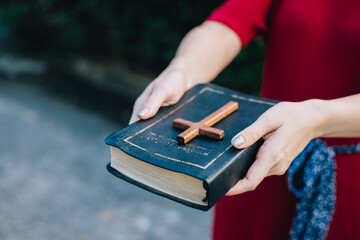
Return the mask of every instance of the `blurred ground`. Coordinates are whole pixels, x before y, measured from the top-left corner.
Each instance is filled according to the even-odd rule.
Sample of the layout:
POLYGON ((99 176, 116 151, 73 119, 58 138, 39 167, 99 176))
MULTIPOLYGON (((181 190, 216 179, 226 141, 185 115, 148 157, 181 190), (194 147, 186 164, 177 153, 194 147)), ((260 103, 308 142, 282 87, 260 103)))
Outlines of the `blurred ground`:
MULTIPOLYGON (((103 114, 95 108, 116 112, 127 111, 126 117, 130 110, 107 106, 106 102, 99 101, 100 96, 92 95, 84 96, 89 104, 99 103, 97 107, 85 107, 68 100, 53 92, 62 91, 61 87, 52 86, 51 91, 41 84, 18 82, 0 79, 0 239, 51 239, 55 240, 66 239, 181 239, 209 239, 211 213, 195 210, 154 195, 130 185, 110 175, 105 169, 110 157, 108 148, 103 141, 108 134, 124 126, 124 122, 111 118, 112 114, 103 114)), ((121 99, 117 99, 113 106, 121 105, 121 99)))

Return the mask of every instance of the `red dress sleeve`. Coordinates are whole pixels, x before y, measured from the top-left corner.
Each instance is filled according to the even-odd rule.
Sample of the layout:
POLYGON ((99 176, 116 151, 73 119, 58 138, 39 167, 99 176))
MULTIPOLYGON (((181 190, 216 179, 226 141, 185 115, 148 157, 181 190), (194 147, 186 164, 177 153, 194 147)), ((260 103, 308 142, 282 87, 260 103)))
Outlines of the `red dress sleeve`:
POLYGON ((267 27, 267 20, 271 5, 272 0, 228 0, 222 5, 213 11, 207 20, 208 21, 216 21, 224 24, 231 28, 238 35, 241 40, 243 46, 247 45, 248 42, 252 40, 260 34, 266 31, 267 27))

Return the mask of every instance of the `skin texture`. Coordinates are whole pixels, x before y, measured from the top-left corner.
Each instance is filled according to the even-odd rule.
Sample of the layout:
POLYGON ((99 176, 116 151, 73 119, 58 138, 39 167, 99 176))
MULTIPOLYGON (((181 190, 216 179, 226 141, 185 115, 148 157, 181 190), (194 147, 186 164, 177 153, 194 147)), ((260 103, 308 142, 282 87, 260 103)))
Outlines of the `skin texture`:
MULTIPOLYGON (((248 147, 263 136, 265 141, 258 153, 255 161, 248 171, 246 177, 238 182, 226 195, 231 196, 254 190, 265 177, 272 175, 281 175, 285 173, 293 160, 313 138, 322 137, 360 137, 360 94, 327 101, 323 100, 313 99, 301 102, 282 102, 271 108, 262 115, 250 126, 234 136, 232 143, 234 147, 240 149, 248 147)), ((130 123, 142 119, 147 119, 155 115, 160 107, 175 104, 183 95, 189 89, 196 84, 209 82, 217 76, 223 68, 227 66, 234 57, 241 51, 241 41, 231 29, 220 23, 212 22, 207 22, 189 32, 182 41, 174 58, 167 68, 148 86, 135 102, 133 112, 130 123)))
POLYGON ((129 123, 131 123, 139 119, 146 119, 155 115, 160 106, 166 106, 176 103, 188 89, 199 83, 205 83, 209 82, 217 76, 223 68, 225 68, 239 52, 241 47, 240 39, 231 29, 219 23, 213 22, 207 22, 195 28, 188 33, 182 41, 174 58, 166 69, 151 83, 148 86, 135 102, 132 116, 129 123), (137 112, 141 109, 148 109, 146 114, 142 116, 137 116, 137 112))

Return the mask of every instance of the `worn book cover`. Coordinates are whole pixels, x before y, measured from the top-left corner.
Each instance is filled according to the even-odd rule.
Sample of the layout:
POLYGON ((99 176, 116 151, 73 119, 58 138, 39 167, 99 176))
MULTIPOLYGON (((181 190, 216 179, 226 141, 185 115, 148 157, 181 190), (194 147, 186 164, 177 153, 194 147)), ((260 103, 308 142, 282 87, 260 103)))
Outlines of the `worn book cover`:
POLYGON ((203 210, 208 210, 240 179, 244 177, 255 158, 258 148, 262 144, 262 140, 251 146, 242 150, 235 149, 231 144, 232 137, 255 121, 261 114, 274 105, 274 101, 246 95, 211 84, 200 84, 189 90, 176 105, 161 108, 155 117, 147 120, 136 122, 108 136, 105 141, 111 148, 111 162, 107 167, 112 174, 133 184, 152 192, 189 206, 203 210), (238 102, 238 110, 216 123, 213 127, 224 130, 225 135, 222 139, 218 140, 203 136, 198 136, 186 144, 179 144, 176 137, 183 131, 173 127, 173 120, 179 118, 194 122, 200 121, 230 101, 238 102))

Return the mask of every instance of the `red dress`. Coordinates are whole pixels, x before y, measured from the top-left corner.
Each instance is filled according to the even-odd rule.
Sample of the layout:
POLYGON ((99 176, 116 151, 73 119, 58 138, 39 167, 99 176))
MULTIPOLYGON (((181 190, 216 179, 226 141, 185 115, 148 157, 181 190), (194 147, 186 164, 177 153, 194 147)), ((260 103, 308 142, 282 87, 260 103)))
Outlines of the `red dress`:
MULTIPOLYGON (((355 94, 360 92, 360 0, 229 0, 211 14, 208 20, 220 22, 228 26, 236 32, 240 38, 243 46, 256 37, 260 35, 264 37, 266 45, 266 55, 262 96, 271 99, 290 101, 300 101, 313 98, 332 99, 355 94)), ((236 239, 277 239, 289 239, 289 233, 295 212, 296 199, 288 189, 285 175, 268 177, 260 184, 256 190, 233 197, 223 197, 218 203, 215 208, 213 228, 213 238, 217 240, 236 239)), ((360 239, 360 154, 337 154, 336 159, 337 199, 335 213, 326 239, 360 239)), ((342 139, 326 139, 327 145, 338 145, 360 143, 360 138, 342 139)))

